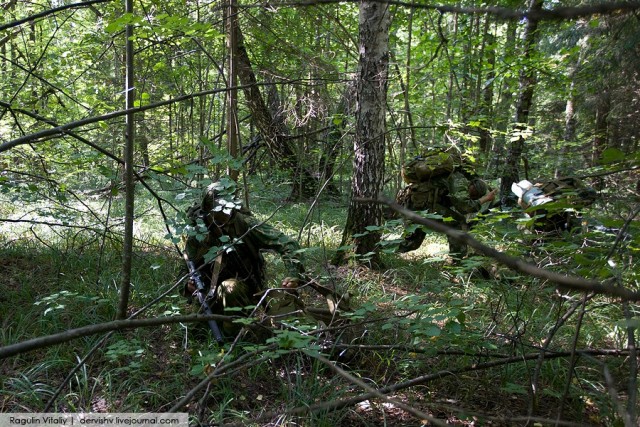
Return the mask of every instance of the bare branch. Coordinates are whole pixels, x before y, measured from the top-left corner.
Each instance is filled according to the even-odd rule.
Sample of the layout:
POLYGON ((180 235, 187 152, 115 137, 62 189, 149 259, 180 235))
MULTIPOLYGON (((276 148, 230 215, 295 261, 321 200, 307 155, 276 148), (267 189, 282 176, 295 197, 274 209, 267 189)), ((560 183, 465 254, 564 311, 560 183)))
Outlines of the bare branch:
MULTIPOLYGON (((634 292, 620 286, 614 286, 581 277, 567 275, 543 269, 512 256, 506 254, 481 243, 468 234, 449 227, 439 222, 425 218, 411 211, 388 199, 381 199, 376 201, 387 205, 413 222, 426 226, 432 230, 446 235, 475 249, 478 253, 492 258, 515 271, 552 282, 561 287, 584 292, 594 292, 611 296, 630 301, 640 301, 640 292, 634 292)), ((358 201, 372 201, 359 199, 358 201)))
POLYGON ((112 0, 89 0, 83 2, 64 5, 56 8, 49 9, 44 11, 15 21, 9 22, 5 24, 0 25, 0 31, 10 28, 18 26, 24 23, 36 20, 56 13, 64 10, 78 8, 86 7, 90 7, 95 4, 104 3, 110 2, 112 0))
POLYGON ((198 322, 210 320, 231 321, 236 317, 220 315, 181 315, 179 316, 167 316, 136 320, 119 320, 72 329, 59 333, 36 338, 7 346, 0 347, 0 359, 11 357, 20 354, 42 348, 70 341, 82 337, 108 332, 114 330, 131 329, 143 327, 152 327, 165 324, 198 322))
MULTIPOLYGON (((573 7, 559 7, 552 9, 544 9, 536 11, 524 10, 515 10, 511 8, 495 7, 467 7, 451 5, 444 5, 417 3, 393 0, 372 0, 377 2, 414 9, 432 10, 442 13, 451 13, 475 15, 480 14, 493 16, 499 19, 509 20, 525 18, 538 21, 553 21, 574 19, 596 15, 634 12, 633 11, 640 10, 640 2, 605 2, 593 5, 573 7)), ((269 6, 274 7, 318 6, 329 4, 356 3, 360 0, 305 0, 299 1, 270 2, 269 6)), ((243 8, 264 8, 264 3, 241 6, 243 8)))
MULTIPOLYGON (((300 415, 312 413, 320 411, 331 411, 344 408, 372 398, 376 398, 380 394, 387 394, 413 387, 426 384, 432 381, 469 372, 480 371, 497 367, 534 360, 539 356, 537 352, 481 363, 476 363, 457 369, 449 369, 417 377, 407 381, 393 384, 376 390, 376 393, 368 392, 348 398, 324 402, 320 402, 294 408, 284 412, 289 415, 300 415)), ((567 357, 571 357, 571 352, 551 352, 545 357, 548 360, 567 357)), ((261 415, 252 421, 257 421, 271 418, 282 415, 282 413, 268 412, 261 415)), ((536 420, 537 418, 526 417, 517 419, 520 421, 531 420, 536 420)), ((576 425, 571 423, 565 423, 558 421, 559 425, 576 425)), ((589 354, 589 350, 583 352, 579 350, 579 354, 589 354)), ((504 422, 509 420, 501 419, 504 422)), ((524 422, 518 424, 526 424, 524 422)))
MULTIPOLYGON (((35 142, 43 138, 50 137, 58 137, 70 134, 69 131, 86 125, 106 121, 124 116, 128 114, 141 112, 189 100, 200 97, 221 93, 231 90, 233 88, 220 88, 218 89, 212 89, 185 95, 177 96, 177 97, 142 106, 113 112, 98 116, 90 117, 36 132, 0 144, 0 153, 19 146, 35 142)), ((273 83, 256 83, 255 86, 267 86, 273 83)), ((235 89, 243 89, 249 86, 238 85, 235 89)), ((280 84, 289 83, 293 83, 301 79, 284 82, 280 82, 280 84)), ((7 104, 5 103, 0 105, 6 108, 7 104)))
POLYGON ((409 413, 421 421, 426 420, 430 422, 431 424, 439 426, 446 426, 449 424, 443 421, 442 421, 397 400, 389 397, 368 384, 337 366, 337 365, 321 355, 314 355, 307 353, 327 366, 333 371, 347 380, 359 387, 372 394, 376 397, 390 403, 399 408, 409 413))

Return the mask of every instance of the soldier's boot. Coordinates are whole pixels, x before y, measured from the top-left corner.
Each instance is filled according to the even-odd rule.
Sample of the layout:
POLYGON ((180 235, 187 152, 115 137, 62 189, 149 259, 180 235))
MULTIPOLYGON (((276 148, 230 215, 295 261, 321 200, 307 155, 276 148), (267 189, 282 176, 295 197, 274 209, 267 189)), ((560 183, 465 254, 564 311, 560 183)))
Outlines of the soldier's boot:
MULTIPOLYGON (((241 308, 253 305, 253 296, 251 291, 245 282, 237 279, 227 279, 220 283, 219 287, 220 299, 225 310, 232 308, 241 308)), ((237 335, 241 328, 241 325, 228 321, 224 321, 222 326, 224 335, 228 337, 237 335)), ((237 315, 243 312, 231 311, 224 314, 237 315)))
POLYGON ((399 246, 397 252, 400 253, 404 253, 412 251, 418 249, 422 244, 426 236, 426 232, 421 229, 416 229, 413 233, 407 236, 404 240, 399 246))

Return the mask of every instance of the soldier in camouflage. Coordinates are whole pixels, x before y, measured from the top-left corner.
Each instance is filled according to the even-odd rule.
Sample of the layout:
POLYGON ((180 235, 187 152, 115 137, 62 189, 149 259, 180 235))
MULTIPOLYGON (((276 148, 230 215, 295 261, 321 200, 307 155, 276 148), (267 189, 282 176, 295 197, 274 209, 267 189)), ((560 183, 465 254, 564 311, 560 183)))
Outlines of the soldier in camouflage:
MULTIPOLYGON (((456 166, 452 173, 432 177, 428 181, 411 184, 404 189, 401 202, 407 208, 414 211, 428 211, 440 215, 444 218, 452 218, 444 224, 468 232, 468 216, 483 210, 487 205, 495 199, 496 190, 490 191, 485 182, 477 178, 471 178, 467 172, 462 170, 462 166, 456 166)), ((398 252, 403 253, 419 249, 427 234, 421 227, 404 236, 404 240, 398 248, 398 252)), ((467 255, 467 246, 447 236, 449 247, 449 253, 452 258, 461 258, 467 255)))
MULTIPOLYGON (((292 287, 303 277, 304 271, 297 242, 270 225, 255 218, 251 213, 244 209, 235 197, 235 183, 230 180, 222 180, 209 186, 204 195, 202 202, 191 207, 188 211, 191 232, 186 240, 185 251, 189 258, 200 271, 205 285, 213 289, 213 300, 210 304, 213 313, 222 313, 225 307, 243 307, 256 304, 259 300, 258 294, 265 288, 265 261, 262 251, 273 251, 279 253, 290 276, 283 280, 283 287, 292 287)), ((188 283, 186 293, 190 296, 195 290, 193 283, 188 283)))
POLYGON ((534 184, 525 179, 512 185, 512 191, 518 198, 518 205, 524 209, 527 216, 533 219, 532 230, 539 234, 555 235, 582 229, 582 215, 581 210, 595 202, 597 194, 595 190, 576 177, 570 176, 565 176, 546 181, 538 181, 534 184))

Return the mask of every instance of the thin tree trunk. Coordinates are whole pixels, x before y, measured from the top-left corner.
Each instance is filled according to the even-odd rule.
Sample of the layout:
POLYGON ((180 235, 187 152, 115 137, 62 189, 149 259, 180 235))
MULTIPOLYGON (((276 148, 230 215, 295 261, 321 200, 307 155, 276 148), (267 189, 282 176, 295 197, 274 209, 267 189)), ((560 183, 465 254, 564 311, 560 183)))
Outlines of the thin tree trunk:
MULTIPOLYGON (((455 71, 453 66, 450 66, 449 79, 447 95, 447 102, 446 117, 447 121, 452 120, 453 111, 453 88, 456 81, 455 71)), ((457 40, 458 30, 458 15, 454 13, 454 26, 452 38, 453 40, 457 40)), ((452 63, 451 58, 449 58, 450 63, 452 63)), ((445 48, 448 53, 448 51, 445 44, 445 48)))
POLYGON ((322 183, 327 182, 326 189, 329 194, 334 195, 339 195, 340 191, 333 181, 334 176, 335 166, 342 148, 344 139, 343 130, 346 126, 346 118, 352 115, 354 109, 352 104, 356 96, 356 89, 353 82, 348 82, 339 104, 335 117, 329 117, 330 121, 327 132, 325 133, 324 140, 325 143, 323 147, 319 163, 320 177, 322 183))
POLYGON ((149 141, 146 130, 145 128, 145 132, 139 132, 141 133, 136 132, 136 138, 138 143, 142 165, 146 170, 150 165, 150 159, 148 147, 149 147, 149 141))
POLYGON ((608 118, 611 106, 611 101, 608 89, 603 89, 600 93, 597 100, 595 123, 595 128, 591 158, 592 165, 596 164, 602 153, 607 146, 608 138, 608 118))
MULTIPOLYGON (((405 111, 407 123, 409 127, 412 146, 417 149, 417 138, 415 132, 412 113, 410 105, 411 72, 412 46, 413 33, 412 29, 413 25, 413 19, 414 9, 411 9, 409 14, 408 31, 408 36, 406 54, 405 72, 406 76, 405 81, 406 79, 405 87, 403 88, 405 111)), ((405 159, 405 144, 401 146, 400 160, 402 163, 405 159)))
POLYGON ((483 42, 483 51, 487 54, 486 62, 488 69, 483 82, 481 71, 478 83, 478 92, 482 94, 479 111, 480 119, 480 128, 479 147, 482 154, 487 155, 491 147, 491 134, 490 129, 493 125, 493 96, 495 73, 495 62, 496 58, 494 46, 495 42, 495 37, 490 32, 490 20, 487 18, 485 22, 483 42))
MULTIPOLYGON (((510 204, 513 200, 509 197, 512 183, 519 181, 519 165, 522 160, 522 155, 524 151, 526 135, 529 131, 529 115, 532 104, 535 87, 537 82, 536 73, 530 63, 536 44, 537 38, 538 20, 528 19, 523 36, 523 57, 525 63, 519 78, 519 96, 516 108, 514 128, 501 182, 501 201, 504 206, 510 204)), ((529 0, 529 10, 537 12, 542 10, 544 0, 529 0)))
MULTIPOLYGON (((130 290, 130 285, 132 266, 133 238, 134 196, 134 178, 133 171, 135 131, 135 113, 129 112, 126 116, 125 146, 124 153, 124 180, 126 192, 125 197, 125 212, 122 265, 122 274, 120 288, 120 296, 116 319, 126 319, 130 290)), ((125 31, 126 43, 126 55, 125 66, 126 70, 125 87, 126 101, 125 110, 133 109, 135 99, 134 76, 134 66, 133 57, 134 53, 133 40, 133 25, 128 24, 125 31)), ((125 0, 125 13, 133 13, 133 0, 125 0)))
MULTIPOLYGON (((229 88, 228 97, 227 126, 227 150, 230 156, 235 159, 239 158, 238 119, 237 86, 237 24, 237 4, 236 0, 229 0, 227 11, 228 41, 229 60, 228 67, 228 84, 229 88)), ((230 178, 237 182, 240 173, 237 169, 229 167, 227 171, 230 178)))
MULTIPOLYGON (((496 176, 500 173, 499 168, 503 163, 505 157, 506 143, 506 133, 511 119, 512 88, 515 84, 515 80, 507 76, 504 76, 501 83, 499 99, 493 114, 496 118, 496 137, 493 143, 490 163, 487 167, 488 170, 493 170, 496 176)), ((506 31, 506 38, 502 58, 512 58, 515 53, 515 49, 517 30, 517 21, 508 21, 506 31)))
POLYGON ((555 176, 563 175, 565 171, 570 165, 572 151, 571 143, 575 141, 576 135, 577 121, 575 115, 575 98, 576 84, 575 79, 581 63, 581 54, 577 59, 575 65, 570 74, 570 82, 569 91, 565 107, 565 125, 563 135, 563 144, 559 151, 559 155, 557 161, 555 176))

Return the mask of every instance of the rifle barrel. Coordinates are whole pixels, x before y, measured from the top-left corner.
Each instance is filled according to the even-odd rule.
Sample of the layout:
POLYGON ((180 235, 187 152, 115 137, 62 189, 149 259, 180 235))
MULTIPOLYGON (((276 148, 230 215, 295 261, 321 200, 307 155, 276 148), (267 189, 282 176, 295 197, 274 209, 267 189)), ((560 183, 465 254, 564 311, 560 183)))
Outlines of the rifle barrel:
MULTIPOLYGON (((197 296, 203 310, 206 315, 212 315, 213 313, 209 305, 206 300, 206 289, 201 277, 193 262, 188 257, 186 253, 184 255, 190 274, 191 279, 195 282, 197 296)), ((224 339, 223 335, 217 323, 214 319, 207 320, 207 322, 214 337, 218 343, 222 343, 224 339)))

